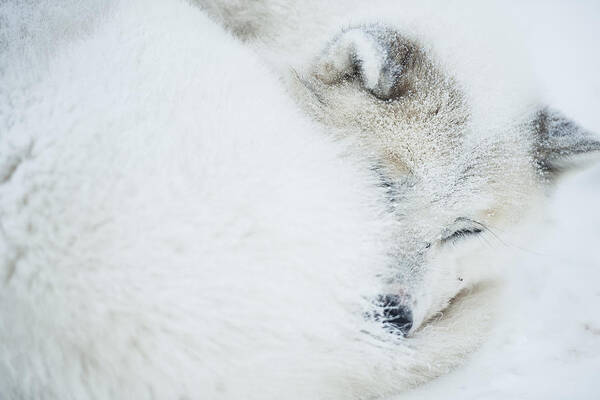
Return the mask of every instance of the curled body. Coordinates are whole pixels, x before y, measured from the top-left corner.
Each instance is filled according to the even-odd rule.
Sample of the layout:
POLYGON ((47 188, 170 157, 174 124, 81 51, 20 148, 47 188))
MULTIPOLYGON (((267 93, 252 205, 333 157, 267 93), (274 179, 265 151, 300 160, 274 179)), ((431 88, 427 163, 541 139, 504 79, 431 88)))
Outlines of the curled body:
POLYGON ((3 48, 0 158, 0 397, 10 399, 241 399, 355 399, 384 398, 445 373, 457 365, 482 341, 492 316, 497 274, 488 263, 491 254, 481 241, 525 215, 564 169, 599 147, 593 136, 526 96, 486 118, 493 101, 475 97, 486 89, 470 82, 436 51, 392 21, 368 21, 319 29, 302 47, 292 47, 322 18, 338 21, 339 12, 324 13, 317 2, 202 2, 134 0, 86 8, 87 2, 41 3, 36 7, 9 2, 2 6, 3 18, 17 22, 2 29, 2 37, 14 38, 3 48), (277 17, 290 14, 296 26, 277 17))
POLYGON ((514 42, 519 39, 508 35, 506 21, 492 16, 503 14, 487 3, 483 8, 471 3, 469 9, 479 13, 478 19, 467 17, 461 9, 443 2, 377 1, 365 7, 358 2, 342 1, 319 6, 316 2, 299 3, 279 0, 265 0, 242 6, 234 2, 199 2, 212 16, 266 60, 287 85, 291 97, 334 138, 352 142, 352 152, 367 158, 380 180, 399 228, 393 241, 394 262, 384 276, 390 287, 384 298, 395 298, 411 323, 402 322, 406 334, 414 334, 426 322, 443 312, 458 294, 486 282, 499 281, 506 258, 495 254, 487 243, 498 242, 523 228, 524 224, 542 216, 543 202, 562 174, 598 158, 599 138, 547 105, 539 95, 524 52, 514 42))

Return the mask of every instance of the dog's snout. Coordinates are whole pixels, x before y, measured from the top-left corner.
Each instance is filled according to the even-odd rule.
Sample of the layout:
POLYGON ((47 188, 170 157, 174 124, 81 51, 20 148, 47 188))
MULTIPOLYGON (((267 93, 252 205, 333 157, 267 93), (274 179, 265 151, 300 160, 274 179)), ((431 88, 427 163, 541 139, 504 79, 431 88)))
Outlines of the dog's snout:
POLYGON ((401 297, 397 295, 385 295, 380 297, 379 304, 382 309, 381 321, 387 326, 398 330, 405 335, 409 332, 413 325, 413 317, 412 312, 406 305, 402 304, 401 297))

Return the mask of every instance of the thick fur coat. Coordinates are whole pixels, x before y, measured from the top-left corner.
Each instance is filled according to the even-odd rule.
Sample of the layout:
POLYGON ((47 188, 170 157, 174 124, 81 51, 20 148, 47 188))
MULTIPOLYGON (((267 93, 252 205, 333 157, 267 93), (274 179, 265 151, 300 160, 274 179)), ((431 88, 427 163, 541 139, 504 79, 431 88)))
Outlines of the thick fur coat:
MULTIPOLYGON (((493 307, 494 275, 478 268, 489 255, 471 242, 445 248, 442 242, 473 227, 458 219, 486 211, 490 222, 501 215, 520 216, 546 187, 536 177, 537 131, 546 141, 543 171, 554 170, 554 143, 539 124, 542 117, 527 112, 511 129, 528 135, 489 140, 494 130, 489 128, 484 142, 460 142, 465 151, 486 147, 476 158, 489 168, 477 170, 469 184, 453 191, 443 173, 458 165, 467 168, 468 156, 447 162, 430 154, 447 154, 432 142, 397 143, 388 136, 398 114, 371 101, 353 77, 332 88, 320 72, 327 54, 327 40, 304 55, 285 56, 294 49, 276 42, 284 30, 271 17, 281 10, 259 2, 259 13, 240 4, 231 9, 174 0, 149 2, 134 0, 99 5, 94 2, 43 2, 33 5, 5 2, 0 7, 4 28, 1 68, 0 215, 0 397, 8 399, 348 399, 382 398, 438 376, 463 361, 484 337, 493 307), (382 322, 380 298, 392 292, 412 299, 413 327, 404 333, 382 322), (401 149, 418 150, 428 157, 397 163, 401 149), (508 153, 514 168, 500 177, 508 153), (443 201, 432 204, 431 192, 439 193, 443 201), (381 135, 364 140, 369 129, 381 135), (332 99, 321 104, 313 96, 332 99), (406 179, 407 170, 420 179, 406 179), (361 118, 348 122, 350 113, 361 118)), ((471 127, 483 126, 485 102, 467 108, 471 127)), ((565 143, 566 155, 588 151, 598 145, 590 139, 587 148, 580 139, 565 143)), ((515 115, 503 113, 486 126, 495 128, 515 115)), ((546 128, 563 120, 542 112, 546 128)))

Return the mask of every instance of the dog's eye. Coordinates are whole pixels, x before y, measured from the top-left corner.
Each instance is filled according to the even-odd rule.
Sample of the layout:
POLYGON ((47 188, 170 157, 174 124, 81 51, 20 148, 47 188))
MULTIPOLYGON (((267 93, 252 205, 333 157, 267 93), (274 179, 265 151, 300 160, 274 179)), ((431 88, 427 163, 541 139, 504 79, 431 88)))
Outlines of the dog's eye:
POLYGON ((467 236, 472 235, 478 234, 482 232, 482 230, 478 228, 468 228, 470 229, 464 228, 466 229, 461 229, 454 232, 450 235, 446 237, 445 237, 441 240, 445 242, 445 241, 459 239, 467 236))
POLYGON ((454 229, 448 229, 442 236, 440 240, 442 244, 462 239, 471 236, 477 235, 483 232, 484 228, 482 224, 469 220, 461 218, 456 221, 459 225, 458 227, 454 227, 454 229))

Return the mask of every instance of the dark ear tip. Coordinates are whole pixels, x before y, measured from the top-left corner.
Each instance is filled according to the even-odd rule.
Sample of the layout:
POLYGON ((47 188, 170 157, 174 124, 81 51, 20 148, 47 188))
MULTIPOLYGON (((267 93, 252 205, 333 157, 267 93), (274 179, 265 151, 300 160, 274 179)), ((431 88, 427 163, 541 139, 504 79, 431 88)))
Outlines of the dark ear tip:
POLYGON ((533 157, 537 166, 547 175, 556 176, 563 172, 583 167, 594 162, 600 160, 600 137, 584 129, 561 113, 546 106, 536 113, 533 124, 534 142, 533 157))

